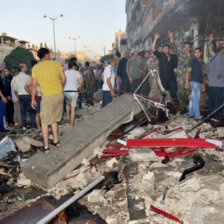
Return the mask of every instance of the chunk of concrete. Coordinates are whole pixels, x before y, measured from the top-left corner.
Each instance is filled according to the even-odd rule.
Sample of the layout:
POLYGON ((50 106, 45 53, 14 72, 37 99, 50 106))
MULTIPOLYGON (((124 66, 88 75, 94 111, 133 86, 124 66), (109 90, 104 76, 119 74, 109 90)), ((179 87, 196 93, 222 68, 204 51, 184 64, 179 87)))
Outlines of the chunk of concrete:
POLYGON ((43 145, 43 143, 34 139, 27 137, 23 137, 22 140, 28 144, 38 147, 42 147, 43 145))
POLYGON ((95 102, 99 102, 103 100, 103 95, 101 90, 100 90, 96 92, 95 92, 93 96, 93 98, 95 102))
POLYGON ((181 130, 178 130, 169 134, 166 136, 164 137, 167 138, 188 138, 188 136, 185 131, 180 129, 181 130))
POLYGON ((95 203, 101 203, 105 201, 105 199, 102 194, 101 191, 101 190, 96 189, 92 191, 88 196, 88 202, 95 203))
POLYGON ((17 186, 22 187, 29 187, 31 184, 31 180, 26 178, 23 174, 20 174, 19 179, 17 181, 17 186))
POLYGON ((16 140, 15 139, 15 143, 18 148, 19 151, 23 153, 25 153, 29 151, 31 149, 31 145, 26 142, 22 140, 18 140, 20 139, 16 140))
POLYGON ((192 191, 196 192, 200 190, 202 187, 198 180, 196 178, 192 178, 192 179, 186 181, 180 184, 180 190, 183 191, 187 192, 188 191, 192 191))
POLYGON ((152 161, 155 162, 161 160, 161 158, 157 157, 154 152, 147 148, 140 148, 138 149, 130 149, 129 151, 129 155, 130 159, 134 162, 140 162, 140 161, 144 162, 148 162, 152 161))
POLYGON ((51 151, 47 155, 41 152, 36 154, 22 164, 22 169, 24 174, 35 183, 44 187, 49 188, 53 186, 61 180, 70 172, 80 165, 81 161, 85 158, 87 158, 93 153, 95 148, 104 144, 107 140, 108 135, 122 124, 127 118, 133 110, 137 114, 142 110, 132 96, 128 95, 124 95, 114 100, 104 108, 90 116, 76 125, 75 131, 69 131, 60 138, 62 147, 57 148, 50 146, 51 151))
POLYGON ((113 169, 114 168, 118 166, 118 162, 116 158, 111 158, 113 159, 108 160, 105 165, 109 168, 113 169))

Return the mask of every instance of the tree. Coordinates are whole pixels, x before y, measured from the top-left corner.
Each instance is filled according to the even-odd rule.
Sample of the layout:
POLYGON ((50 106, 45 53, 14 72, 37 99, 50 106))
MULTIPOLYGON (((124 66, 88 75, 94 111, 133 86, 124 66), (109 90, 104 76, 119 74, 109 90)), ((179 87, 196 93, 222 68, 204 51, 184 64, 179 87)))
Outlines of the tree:
POLYGON ((20 66, 18 65, 22 63, 26 64, 30 69, 32 67, 31 64, 32 61, 35 60, 33 54, 28 50, 22 47, 18 47, 14 49, 9 55, 5 57, 4 61, 5 63, 7 68, 11 69, 16 68, 16 69, 20 66))
POLYGON ((113 55, 106 55, 104 56, 100 59, 100 63, 104 64, 106 60, 107 62, 111 57, 113 55))

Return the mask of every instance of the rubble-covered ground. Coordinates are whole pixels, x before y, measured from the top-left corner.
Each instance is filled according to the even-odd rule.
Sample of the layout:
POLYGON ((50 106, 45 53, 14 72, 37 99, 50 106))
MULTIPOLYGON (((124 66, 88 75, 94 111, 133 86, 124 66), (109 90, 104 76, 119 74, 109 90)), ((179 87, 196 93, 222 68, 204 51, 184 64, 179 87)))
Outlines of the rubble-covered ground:
MULTIPOLYGON (((161 164, 162 158, 149 151, 147 157, 143 156, 136 156, 133 152, 128 155, 108 158, 104 158, 99 161, 102 152, 106 145, 96 148, 90 158, 87 158, 82 161, 82 165, 66 176, 69 177, 73 175, 77 176, 61 182, 51 189, 41 189, 35 186, 20 173, 20 167, 13 163, 13 167, 0 166, 0 175, 1 181, 5 183, 5 192, 1 191, 0 208, 0 219, 6 216, 14 211, 43 196, 52 196, 58 200, 64 196, 72 193, 76 194, 91 182, 106 172, 118 171, 113 173, 118 174, 118 180, 112 181, 100 188, 94 190, 82 198, 78 202, 85 207, 93 214, 98 214, 107 224, 144 224, 148 223, 153 224, 170 224, 176 222, 169 219, 150 210, 150 206, 152 205, 172 214, 182 220, 187 224, 223 224, 224 216, 224 151, 208 148, 199 150, 195 153, 173 158, 168 164, 161 164), (205 160, 205 165, 202 169, 187 175, 185 181, 179 182, 179 179, 184 170, 193 166, 193 155, 198 154, 205 160), (166 187, 168 187, 168 192, 165 200, 165 204, 161 204, 162 196, 166 187), (98 162, 94 167, 86 171, 89 167, 98 162), (136 171, 130 174, 129 172, 134 167, 136 171), (132 201, 136 203, 131 204, 132 201)), ((41 142, 41 136, 36 132, 27 131, 11 130, 9 135, 15 142, 19 140, 27 143, 31 148, 25 152, 18 151, 22 161, 28 158, 41 149, 37 144, 41 142), (37 140, 36 145, 23 137, 37 140)), ((171 121, 161 125, 155 125, 154 128, 160 128, 160 130, 174 129, 182 126, 184 130, 188 130, 196 124, 194 120, 182 115, 176 115, 171 117, 171 121)), ((212 128, 209 123, 204 123, 201 127, 200 138, 214 138, 223 139, 223 134, 224 128, 212 128)), ((133 138, 143 133, 145 129, 151 127, 149 123, 147 126, 138 127, 128 134, 122 139, 133 138)), ((99 109, 98 105, 77 113, 82 116, 76 120, 79 122, 87 116, 99 109)), ((68 124, 62 123, 59 129, 61 135, 70 128, 68 124)), ((147 137, 150 138, 167 137, 159 132, 155 132, 147 137)), ((193 138, 198 129, 189 134, 193 138)), ((7 160, 5 164, 10 164, 7 160)))

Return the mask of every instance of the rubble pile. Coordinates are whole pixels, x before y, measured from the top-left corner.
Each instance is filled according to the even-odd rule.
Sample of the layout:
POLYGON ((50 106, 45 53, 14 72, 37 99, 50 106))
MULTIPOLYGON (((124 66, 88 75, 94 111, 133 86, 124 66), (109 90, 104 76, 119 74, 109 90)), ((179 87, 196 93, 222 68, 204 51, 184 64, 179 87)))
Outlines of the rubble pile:
MULTIPOLYGON (((104 154, 103 151, 108 148, 108 142, 101 147, 96 147, 90 157, 84 159, 78 168, 67 174, 66 178, 50 189, 42 189, 39 194, 28 199, 23 197, 21 193, 18 193, 18 189, 25 189, 36 188, 30 180, 25 178, 21 172, 19 166, 15 167, 5 167, 0 164, 0 177, 7 178, 5 185, 11 188, 11 193, 1 192, 1 196, 0 207, 1 211, 0 216, 2 218, 32 202, 44 196, 52 196, 58 201, 66 195, 76 195, 90 183, 100 176, 105 175, 105 181, 93 190, 79 200, 79 204, 84 207, 93 215, 97 215, 108 224, 121 224, 128 223, 132 224, 145 223, 155 224, 160 223, 176 223, 170 218, 153 211, 153 208, 157 208, 173 216, 187 224, 198 224, 223 223, 224 195, 224 160, 222 148, 201 148, 192 153, 172 158, 164 162, 164 158, 157 156, 153 151, 146 147, 129 149, 125 148, 125 143, 130 139, 135 139, 142 135, 147 131, 157 129, 153 132, 144 138, 146 139, 157 138, 187 138, 195 136, 206 139, 208 138, 223 139, 223 127, 215 128, 206 123, 201 126, 201 131, 195 130, 186 135, 186 131, 191 129, 197 122, 183 115, 174 115, 169 121, 162 125, 153 125, 149 124, 142 126, 138 126, 131 131, 122 136, 119 142, 124 144, 122 150, 128 150, 122 155, 104 154), (198 154, 204 162, 203 167, 193 172, 188 173, 181 182, 180 179, 184 171, 195 166, 194 159, 198 154), (16 178, 12 178, 13 173, 16 173, 16 178), (15 169, 12 173, 8 172, 11 169, 15 169), (176 130, 171 134, 169 130, 176 130), (102 159, 102 155, 109 156, 102 159)), ((24 136, 22 133, 12 134, 15 144, 18 148, 22 162, 30 152, 38 151, 41 146, 41 137, 27 132, 28 136, 24 136), (26 143, 31 148, 27 151, 19 147, 26 148, 26 143)), ((61 136, 70 128, 66 123, 59 126, 61 136)), ((114 142, 110 137, 110 142, 118 144, 116 140, 114 142)), ((84 111, 82 116, 77 122, 83 119, 84 111)), ((177 149, 167 149, 170 152, 177 149)), ((90 116, 88 112, 85 116, 90 116)), ((111 149, 116 150, 116 146, 111 149)))

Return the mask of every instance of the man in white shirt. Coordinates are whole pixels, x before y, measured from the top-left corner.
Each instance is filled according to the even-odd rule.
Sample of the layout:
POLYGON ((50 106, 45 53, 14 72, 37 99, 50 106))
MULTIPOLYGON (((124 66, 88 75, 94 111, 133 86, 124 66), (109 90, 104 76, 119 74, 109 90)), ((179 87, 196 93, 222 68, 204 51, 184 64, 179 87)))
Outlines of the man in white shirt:
POLYGON ((11 82, 11 90, 12 100, 14 104, 14 117, 15 127, 20 126, 21 126, 21 116, 19 103, 16 95, 15 94, 15 84, 16 76, 18 75, 18 71, 17 69, 13 69, 12 72, 13 78, 11 82))
POLYGON ((64 86, 64 93, 66 105, 66 112, 67 116, 66 120, 70 120, 70 128, 72 129, 74 128, 75 114, 75 109, 77 105, 78 94, 78 90, 82 91, 83 86, 83 82, 82 77, 79 71, 77 71, 77 66, 74 62, 70 61, 69 66, 69 70, 66 70, 65 73, 66 78, 66 82, 64 86), (69 118, 70 112, 71 110, 71 118, 69 118))
POLYGON ((31 124, 31 128, 36 128, 35 121, 35 112, 31 107, 31 91, 27 92, 25 89, 26 82, 27 83, 31 78, 30 76, 26 74, 26 73, 28 69, 26 65, 24 64, 20 64, 19 67, 19 73, 16 77, 14 85, 15 90, 15 94, 20 105, 21 117, 23 130, 26 130, 27 126, 26 113, 29 112, 30 120, 31 124))
POLYGON ((112 102, 113 97, 115 96, 114 87, 115 81, 114 66, 116 62, 116 60, 113 56, 108 60, 108 64, 104 71, 103 75, 103 79, 104 81, 102 89, 103 95, 103 99, 102 108, 106 106, 107 105, 112 102))

